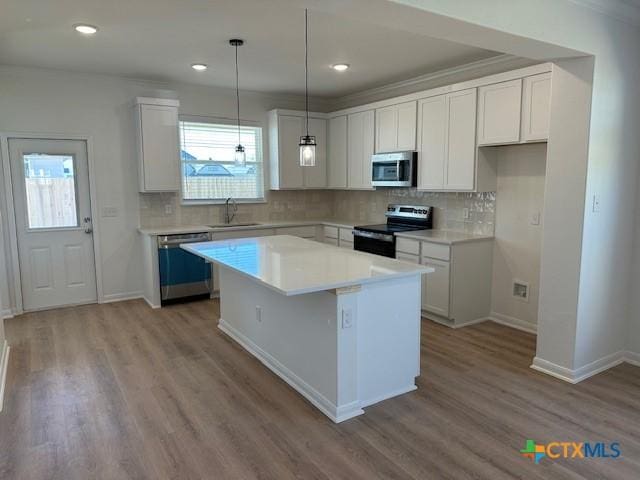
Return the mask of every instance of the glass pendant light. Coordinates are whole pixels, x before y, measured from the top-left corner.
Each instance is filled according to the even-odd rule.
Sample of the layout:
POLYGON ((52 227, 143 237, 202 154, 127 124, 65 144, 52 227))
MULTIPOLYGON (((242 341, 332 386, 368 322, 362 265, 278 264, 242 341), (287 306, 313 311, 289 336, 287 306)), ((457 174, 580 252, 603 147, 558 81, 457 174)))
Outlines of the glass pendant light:
POLYGON ((306 135, 301 136, 299 144, 300 152, 300 165, 304 167, 310 167, 315 166, 316 158, 316 137, 309 135, 309 117, 308 94, 308 10, 305 8, 305 99, 306 121, 306 135))
POLYGON ((240 109, 239 100, 239 84, 238 61, 238 47, 243 45, 244 41, 240 39, 231 39, 229 42, 231 46, 235 46, 235 59, 236 81, 237 118, 238 136, 238 144, 235 148, 234 159, 235 165, 243 167, 246 165, 246 156, 244 147, 241 143, 240 109))

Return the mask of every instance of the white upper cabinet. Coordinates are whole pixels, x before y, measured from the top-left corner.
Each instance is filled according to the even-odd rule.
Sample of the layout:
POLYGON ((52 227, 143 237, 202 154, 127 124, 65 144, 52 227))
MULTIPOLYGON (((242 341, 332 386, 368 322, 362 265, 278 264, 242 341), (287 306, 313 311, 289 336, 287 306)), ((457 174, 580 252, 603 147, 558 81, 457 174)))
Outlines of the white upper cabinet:
POLYGON ((448 148, 445 175, 445 190, 474 190, 475 186, 476 144, 475 145, 476 125, 476 89, 470 89, 446 95, 448 99, 448 148))
POLYGON ((478 145, 491 145, 515 143, 520 142, 520 130, 522 95, 522 79, 515 80, 479 87, 478 92, 478 145))
POLYGON ((545 73, 523 78, 522 119, 522 141, 526 142, 547 141, 549 134, 550 104, 551 90, 551 72, 545 73))
POLYGON ((327 171, 327 183, 329 188, 347 188, 347 115, 342 115, 328 119, 328 148, 327 171))
POLYGON ((448 143, 447 135, 448 131, 448 102, 447 95, 440 95, 419 101, 418 106, 418 175, 417 188, 424 190, 440 190, 444 188, 445 176, 445 166, 447 157, 448 143))
POLYGON ((147 98, 138 97, 135 102, 134 112, 137 134, 139 191, 143 193, 152 192, 168 192, 179 191, 180 185, 179 164, 180 166, 178 116, 179 101, 175 100, 147 98))
POLYGON ((418 190, 429 190, 473 191, 476 187, 476 146, 475 142, 476 126, 476 88, 461 91, 420 100, 418 104, 418 190))
POLYGON ((412 101, 386 107, 376 109, 375 114, 376 133, 375 136, 375 149, 376 153, 390 152, 408 150, 414 150, 416 145, 416 114, 417 102, 412 101))
POLYGON ((299 145, 300 137, 306 134, 305 112, 272 110, 269 114, 270 171, 271 189, 290 189, 323 188, 327 187, 326 170, 326 146, 327 140, 325 119, 315 117, 310 115, 309 124, 309 134, 316 137, 316 165, 312 167, 301 167, 299 157, 299 145))
POLYGON ((348 148, 347 163, 347 187, 355 189, 372 189, 372 183, 371 158, 374 152, 374 110, 355 113, 348 115, 347 126, 347 144, 348 148))

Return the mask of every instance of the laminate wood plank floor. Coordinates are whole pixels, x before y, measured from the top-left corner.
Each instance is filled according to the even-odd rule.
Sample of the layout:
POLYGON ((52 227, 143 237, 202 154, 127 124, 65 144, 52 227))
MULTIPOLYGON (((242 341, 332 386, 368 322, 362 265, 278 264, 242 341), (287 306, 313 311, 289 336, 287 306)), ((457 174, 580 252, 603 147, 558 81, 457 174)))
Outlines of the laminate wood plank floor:
POLYGON ((640 368, 624 364, 574 386, 529 369, 535 350, 535 336, 489 322, 455 330, 424 320, 422 332, 422 371, 417 391, 368 407, 364 415, 336 426, 287 385, 216 328, 219 311, 218 301, 205 301, 152 310, 141 300, 85 306, 29 314, 6 321, 6 330, 11 346, 4 411, 0 415, 0 478, 5 479, 350 479, 640 479, 640 368), (618 459, 543 459, 539 465, 518 455, 528 437, 542 443, 556 440, 620 442, 622 457, 618 459))

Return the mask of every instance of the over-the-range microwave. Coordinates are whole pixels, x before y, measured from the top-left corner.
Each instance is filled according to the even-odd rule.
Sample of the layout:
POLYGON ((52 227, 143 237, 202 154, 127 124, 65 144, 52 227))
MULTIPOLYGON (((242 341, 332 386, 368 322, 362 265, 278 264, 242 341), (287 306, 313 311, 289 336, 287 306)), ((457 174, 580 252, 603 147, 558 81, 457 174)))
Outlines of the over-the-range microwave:
POLYGON ((375 154, 372 157, 372 186, 399 187, 409 187, 416 186, 417 170, 417 152, 413 151, 398 152, 375 154))

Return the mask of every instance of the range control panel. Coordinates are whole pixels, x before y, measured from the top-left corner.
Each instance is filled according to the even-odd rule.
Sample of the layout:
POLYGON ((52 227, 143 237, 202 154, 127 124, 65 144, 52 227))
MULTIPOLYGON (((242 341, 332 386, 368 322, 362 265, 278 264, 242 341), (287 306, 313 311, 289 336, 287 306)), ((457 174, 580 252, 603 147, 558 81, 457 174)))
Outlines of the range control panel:
POLYGON ((393 205, 395 204, 390 204, 387 208, 386 217, 402 218, 421 219, 427 220, 433 215, 433 207, 429 206, 393 205))

